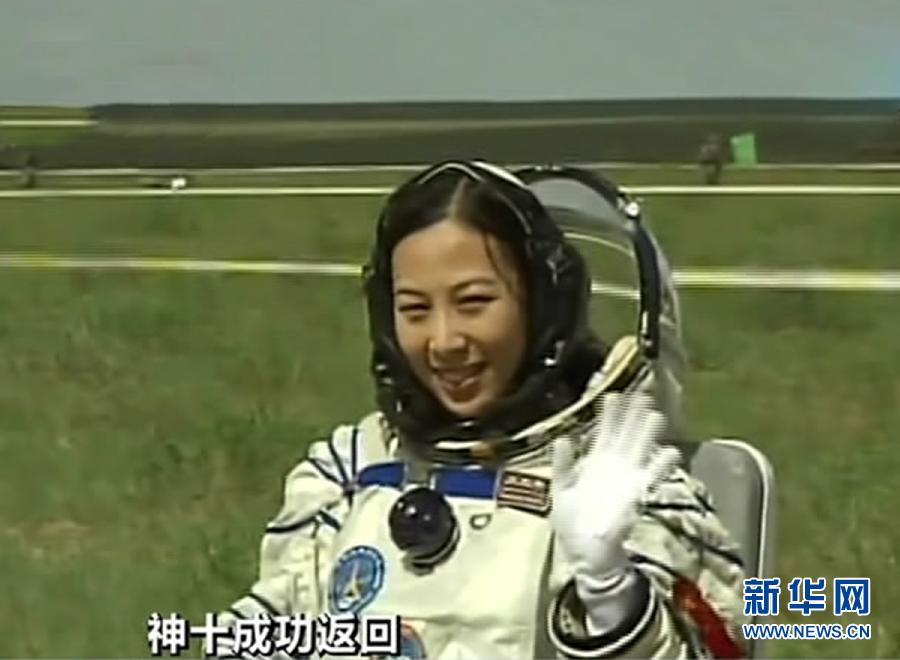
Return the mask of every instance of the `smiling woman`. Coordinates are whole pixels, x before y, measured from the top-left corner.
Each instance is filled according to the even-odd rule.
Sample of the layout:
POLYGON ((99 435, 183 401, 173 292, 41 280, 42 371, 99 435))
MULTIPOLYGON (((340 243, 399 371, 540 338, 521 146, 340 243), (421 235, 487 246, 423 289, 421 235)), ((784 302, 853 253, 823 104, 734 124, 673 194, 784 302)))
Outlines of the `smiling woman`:
MULTIPOLYGON (((486 415, 502 396, 510 392, 520 379, 528 340, 529 274, 523 241, 513 234, 521 227, 514 210, 460 170, 449 169, 438 173, 423 184, 407 188, 404 196, 398 195, 385 218, 383 240, 377 251, 391 255, 390 268, 394 302, 394 330, 399 347, 417 378, 451 415, 472 418, 486 415)), ((378 282, 369 287, 375 292, 378 282)))
MULTIPOLYGON (((262 614, 393 617, 392 643, 374 647, 361 622, 361 638, 347 642, 340 652, 438 658, 531 657, 694 657, 709 654, 735 658, 740 652, 733 633, 742 621, 741 582, 743 572, 738 550, 710 506, 706 489, 678 466, 680 454, 662 442, 670 419, 655 396, 659 373, 625 345, 607 351, 588 326, 589 273, 586 264, 531 188, 511 173, 481 162, 448 162, 429 168, 394 191, 381 213, 365 280, 378 411, 354 425, 340 426, 329 440, 312 444, 309 456, 287 478, 284 506, 264 535, 259 582, 224 615, 230 623, 262 614)), ((247 652, 237 634, 232 652, 247 652)), ((650 332, 647 346, 665 346, 650 332)))

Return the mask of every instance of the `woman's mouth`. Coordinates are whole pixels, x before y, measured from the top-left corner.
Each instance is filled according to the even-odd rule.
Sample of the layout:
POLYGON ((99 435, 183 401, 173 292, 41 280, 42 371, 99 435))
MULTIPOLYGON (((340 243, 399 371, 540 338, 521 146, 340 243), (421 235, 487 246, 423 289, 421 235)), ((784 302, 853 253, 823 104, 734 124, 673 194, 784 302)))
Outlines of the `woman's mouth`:
POLYGON ((434 374, 442 389, 450 395, 455 397, 459 396, 464 397, 468 394, 475 394, 471 391, 486 367, 485 363, 479 363, 462 367, 443 369, 435 369, 434 374))

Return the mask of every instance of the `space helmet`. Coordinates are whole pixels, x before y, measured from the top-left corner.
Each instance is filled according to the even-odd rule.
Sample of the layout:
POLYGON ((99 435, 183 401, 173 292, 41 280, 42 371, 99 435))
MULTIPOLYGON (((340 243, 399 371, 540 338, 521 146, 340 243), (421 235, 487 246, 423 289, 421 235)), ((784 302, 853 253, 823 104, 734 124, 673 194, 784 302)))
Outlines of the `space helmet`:
POLYGON ((434 458, 437 452, 444 461, 469 458, 473 442, 483 447, 486 440, 501 456, 507 438, 565 408, 578 398, 587 380, 603 362, 607 349, 590 328, 588 314, 591 285, 590 273, 582 254, 572 246, 542 203, 520 178, 503 168, 478 160, 442 162, 421 172, 396 189, 387 200, 378 219, 374 245, 363 273, 372 349, 371 366, 378 406, 393 431, 415 452, 434 458), (527 345, 519 371, 509 391, 478 419, 460 418, 449 412, 415 375, 400 346, 395 332, 392 269, 392 250, 406 236, 444 218, 450 196, 461 185, 465 187, 474 207, 503 218, 503 241, 513 242, 527 286, 527 345))

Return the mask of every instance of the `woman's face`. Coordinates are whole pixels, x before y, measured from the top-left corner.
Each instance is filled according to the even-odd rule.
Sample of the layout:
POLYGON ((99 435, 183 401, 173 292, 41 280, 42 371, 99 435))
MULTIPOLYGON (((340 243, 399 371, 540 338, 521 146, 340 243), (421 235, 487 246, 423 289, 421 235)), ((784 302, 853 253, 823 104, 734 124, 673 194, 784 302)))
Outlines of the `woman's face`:
POLYGON ((496 401, 507 392, 523 358, 527 340, 524 284, 511 256, 499 241, 456 219, 446 219, 424 229, 414 232, 397 244, 392 255, 395 328, 399 343, 415 374, 449 411, 461 417, 476 418, 485 414, 496 401))

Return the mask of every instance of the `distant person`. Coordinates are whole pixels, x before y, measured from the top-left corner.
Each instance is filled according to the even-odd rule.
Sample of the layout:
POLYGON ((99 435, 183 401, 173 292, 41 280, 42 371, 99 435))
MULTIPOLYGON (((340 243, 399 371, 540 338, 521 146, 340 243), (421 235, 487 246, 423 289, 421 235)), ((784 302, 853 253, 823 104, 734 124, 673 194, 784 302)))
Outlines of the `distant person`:
POLYGON ((37 179, 38 159, 35 153, 30 150, 26 152, 22 173, 22 184, 24 189, 34 189, 37 185, 37 179))
MULTIPOLYGON (((0 143, 0 172, 4 172, 7 170, 14 171, 15 169, 14 148, 7 143, 0 143)), ((4 183, 6 180, 6 176, 3 176, 4 183)))
POLYGON ((709 134, 701 146, 698 159, 703 176, 705 185, 717 185, 720 181, 725 162, 725 157, 721 137, 715 133, 709 134))

